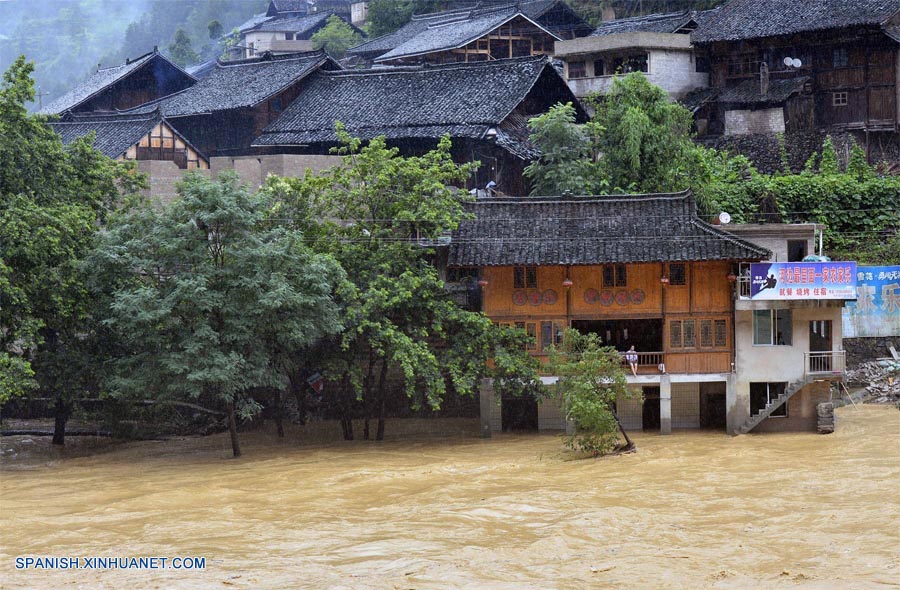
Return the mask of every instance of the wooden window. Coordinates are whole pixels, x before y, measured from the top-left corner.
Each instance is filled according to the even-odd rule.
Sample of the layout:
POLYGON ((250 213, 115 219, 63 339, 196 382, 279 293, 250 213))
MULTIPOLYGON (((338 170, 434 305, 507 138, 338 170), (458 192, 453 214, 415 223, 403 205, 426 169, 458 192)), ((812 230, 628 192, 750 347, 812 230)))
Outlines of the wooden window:
POLYGON ((669 263, 669 272, 668 276, 669 280, 669 285, 686 285, 686 267, 685 263, 669 263))
POLYGON ((622 264, 616 264, 612 265, 604 265, 602 275, 602 284, 603 288, 621 287, 627 286, 627 276, 626 265, 622 264))
POLYGON ((586 78, 586 62, 582 61, 576 62, 568 62, 568 75, 570 79, 586 78))
POLYGON ((680 348, 683 346, 682 335, 682 326, 681 321, 671 321, 670 324, 670 348, 680 348))
POLYGON ((528 337, 526 348, 528 350, 537 350, 537 324, 533 322, 527 322, 526 325, 526 333, 528 337))
POLYGON ((713 346, 713 324, 712 320, 701 320, 701 338, 700 343, 701 347, 709 348, 713 346))
POLYGON ((541 321, 541 350, 545 350, 549 348, 553 343, 553 321, 541 321))
POLYGON ((685 348, 692 348, 696 347, 696 343, 695 320, 683 320, 683 344, 685 348))
POLYGON ((514 288, 518 289, 527 288, 537 288, 537 268, 534 266, 530 266, 526 267, 514 267, 514 288))
POLYGON ((737 56, 728 63, 728 77, 743 77, 758 74, 759 70, 759 60, 757 56, 753 54, 746 54, 741 56, 737 56))
POLYGON ((727 347, 727 320, 715 320, 715 347, 727 347))
POLYGON ((848 55, 847 48, 834 48, 833 51, 833 68, 842 68, 848 66, 848 55))
POLYGON ((833 92, 832 97, 833 101, 832 102, 833 106, 838 107, 843 107, 848 105, 848 92, 833 92))

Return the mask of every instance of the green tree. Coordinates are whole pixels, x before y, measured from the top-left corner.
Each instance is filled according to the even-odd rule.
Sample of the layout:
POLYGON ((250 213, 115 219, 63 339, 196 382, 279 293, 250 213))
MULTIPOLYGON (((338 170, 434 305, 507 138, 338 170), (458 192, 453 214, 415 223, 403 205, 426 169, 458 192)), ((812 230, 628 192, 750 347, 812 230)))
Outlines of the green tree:
POLYGON ((696 150, 691 138, 692 115, 687 109, 669 100, 665 91, 649 82, 644 74, 636 72, 615 79, 607 93, 593 101, 596 111, 592 121, 604 131, 599 134, 597 147, 601 153, 600 166, 614 192, 638 192, 643 193, 672 192, 686 189, 695 183, 699 168, 696 150))
POLYGON ((34 98, 33 65, 20 57, 4 75, 0 93, 0 269, 0 380, 3 384, 1 398, 39 388, 39 392, 56 400, 57 419, 53 443, 64 444, 65 425, 74 399, 81 395, 91 371, 79 361, 86 352, 85 334, 90 333, 90 300, 86 292, 81 262, 89 251, 98 226, 126 192, 130 193, 143 186, 143 177, 135 173, 134 165, 113 161, 92 148, 92 135, 66 146, 46 124, 46 118, 28 114, 24 105, 34 98))
POLYGON ((254 416, 261 408, 254 392, 286 389, 287 379, 284 355, 299 355, 308 346, 341 328, 332 293, 344 275, 331 257, 314 253, 305 246, 301 232, 265 221, 270 204, 266 193, 251 195, 234 174, 223 174, 213 181, 192 173, 180 184, 180 197, 162 209, 140 207, 114 219, 92 258, 97 285, 110 285, 108 321, 129 351, 114 362, 116 371, 108 384, 114 396, 165 399, 200 399, 225 406, 234 456, 240 456, 236 419, 254 416))
POLYGON ((618 433, 622 433, 625 443, 621 450, 632 450, 634 446, 615 414, 614 405, 617 401, 639 395, 636 390, 628 388, 621 355, 612 347, 604 347, 598 335, 592 333, 582 335, 576 330, 570 329, 565 332, 562 350, 551 350, 551 366, 554 374, 559 376, 558 388, 561 393, 567 419, 575 422, 575 432, 564 436, 566 447, 596 456, 608 453, 617 447, 618 433))
POLYGON ((199 56, 194 50, 192 46, 192 41, 184 29, 179 28, 176 32, 173 42, 168 45, 169 56, 171 60, 182 68, 199 61, 199 56))
MULTIPOLYGON (((352 391, 361 405, 366 422, 364 438, 369 438, 369 419, 377 418, 376 440, 384 437, 386 403, 390 392, 389 374, 397 375, 412 408, 438 409, 449 390, 461 395, 474 393, 478 378, 492 373, 486 362, 491 355, 502 360, 494 373, 501 385, 523 392, 537 385, 536 365, 526 358, 523 343, 513 344, 509 335, 499 331, 483 316, 462 310, 449 296, 432 262, 434 251, 432 247, 464 218, 463 203, 470 196, 450 185, 464 183, 473 165, 456 165, 451 158, 449 139, 443 137, 436 149, 421 156, 400 157, 397 149, 388 147, 383 136, 364 145, 357 139, 351 139, 338 124, 338 132, 344 143, 344 164, 320 175, 294 179, 270 179, 268 189, 280 197, 275 210, 292 224, 318 226, 307 234, 316 248, 334 255, 345 269, 352 287, 340 292, 346 327, 327 357, 325 373, 342 391, 352 391)), ((348 415, 342 419, 346 439, 354 436, 348 415)))
POLYGON ((219 20, 216 19, 209 22, 207 26, 208 31, 210 39, 215 40, 219 39, 224 33, 224 28, 219 20))
POLYGON ((540 151, 541 155, 525 168, 524 174, 531 181, 532 195, 558 195, 568 191, 575 194, 603 194, 609 185, 601 176, 600 167, 594 158, 593 139, 600 131, 594 125, 577 125, 575 108, 570 103, 554 105, 547 113, 530 119, 528 123, 531 141, 540 151))
MULTIPOLYGON (((374 0, 368 3, 367 22, 367 31, 370 37, 379 37, 395 31, 407 23, 415 12, 415 2, 408 0, 374 0)), ((419 12, 427 12, 426 9, 419 12)))
POLYGON ((326 26, 321 29, 311 36, 311 40, 312 44, 315 49, 323 49, 332 57, 338 59, 343 57, 348 49, 362 43, 362 38, 357 31, 337 15, 333 15, 328 18, 326 26))

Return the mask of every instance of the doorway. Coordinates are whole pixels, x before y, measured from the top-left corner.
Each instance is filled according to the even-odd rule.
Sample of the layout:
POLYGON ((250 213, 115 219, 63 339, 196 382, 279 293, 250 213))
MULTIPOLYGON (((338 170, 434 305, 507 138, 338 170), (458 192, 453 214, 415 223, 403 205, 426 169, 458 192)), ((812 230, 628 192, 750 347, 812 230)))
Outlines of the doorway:
POLYGON ((503 397, 501 407, 501 423, 503 431, 537 431, 539 426, 538 417, 538 405, 536 399, 531 396, 523 396, 521 397, 503 397))
MULTIPOLYGON (((811 353, 832 351, 832 320, 814 320, 809 322, 809 349, 811 353)), ((816 355, 814 354, 810 356, 810 370, 814 372, 830 372, 832 369, 832 355, 828 354, 822 354, 816 355)))
POLYGON ((644 398, 642 412, 642 429, 645 431, 659 431, 661 427, 660 390, 659 386, 643 387, 643 396, 644 398))
POLYGON ((589 320, 572 320, 572 328, 576 329, 583 334, 592 333, 599 335, 604 345, 613 347, 620 351, 626 351, 633 345, 638 352, 663 352, 663 322, 662 318, 645 319, 589 320))

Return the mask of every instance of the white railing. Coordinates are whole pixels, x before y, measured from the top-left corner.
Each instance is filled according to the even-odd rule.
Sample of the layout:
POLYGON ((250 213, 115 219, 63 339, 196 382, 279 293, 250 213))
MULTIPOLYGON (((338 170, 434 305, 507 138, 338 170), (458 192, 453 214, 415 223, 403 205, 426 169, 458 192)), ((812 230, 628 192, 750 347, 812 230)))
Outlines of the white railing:
POLYGON ((736 299, 750 299, 751 295, 751 282, 749 276, 742 276, 737 278, 736 285, 736 299))
POLYGON ((842 374, 845 370, 845 351, 825 351, 821 352, 805 352, 805 366, 806 374, 842 374))

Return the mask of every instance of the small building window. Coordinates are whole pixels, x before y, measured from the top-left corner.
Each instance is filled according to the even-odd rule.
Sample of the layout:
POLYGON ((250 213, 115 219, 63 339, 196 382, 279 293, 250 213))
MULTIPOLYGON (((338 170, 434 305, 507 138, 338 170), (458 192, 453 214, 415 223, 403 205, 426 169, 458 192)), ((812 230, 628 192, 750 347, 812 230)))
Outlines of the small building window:
POLYGON ((692 348, 696 347, 696 339, 695 320, 685 320, 683 323, 683 344, 685 348, 692 348))
POLYGON ((680 348, 683 346, 681 325, 681 321, 671 321, 670 324, 670 348, 680 348))
MULTIPOLYGON (((750 382, 750 405, 751 415, 756 414, 765 409, 768 404, 772 403, 785 392, 786 383, 756 383, 750 382)), ((770 414, 771 417, 787 417, 787 403, 785 402, 780 407, 770 414)))
POLYGON ((808 244, 806 240, 788 240, 787 244, 788 262, 800 262, 807 256, 808 248, 808 244))
POLYGON ((715 320, 715 347, 723 347, 727 346, 727 324, 726 320, 715 320))
POLYGON ((832 95, 833 100, 832 102, 834 107, 843 107, 848 105, 848 92, 833 92, 832 95))
POLYGON ((707 348, 711 348, 713 345, 713 324, 712 320, 701 320, 701 347, 707 348))
POLYGON ((535 266, 530 266, 526 267, 514 267, 514 288, 518 289, 527 288, 537 288, 537 270, 535 266))
POLYGON ((848 66, 848 55, 847 48, 835 48, 833 51, 833 68, 842 68, 848 66))
POLYGON ((753 310, 753 345, 792 345, 792 317, 791 310, 753 310))
POLYGON ((668 271, 669 285, 679 285, 681 286, 686 285, 686 267, 685 263, 670 263, 668 271))
POLYGON ((586 78, 586 62, 582 61, 576 62, 568 62, 568 75, 570 79, 586 78))
POLYGON ((598 59, 593 61, 594 72, 594 76, 598 77, 606 75, 605 62, 603 59, 598 59))
POLYGON ((626 266, 623 264, 612 264, 603 266, 602 279, 602 288, 624 287, 627 286, 627 275, 626 266))

